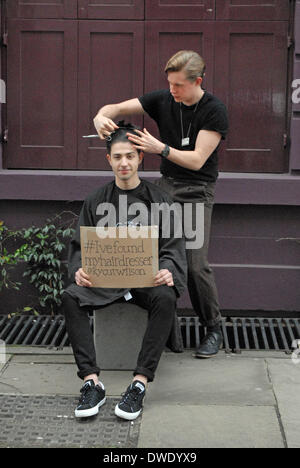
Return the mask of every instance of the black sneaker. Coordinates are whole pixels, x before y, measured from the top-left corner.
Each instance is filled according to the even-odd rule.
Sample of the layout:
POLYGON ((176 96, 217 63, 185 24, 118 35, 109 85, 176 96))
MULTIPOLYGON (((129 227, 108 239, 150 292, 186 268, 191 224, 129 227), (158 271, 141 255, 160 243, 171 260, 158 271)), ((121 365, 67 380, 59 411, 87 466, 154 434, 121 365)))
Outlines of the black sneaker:
POLYGON ((200 358, 210 358, 218 354, 219 351, 222 345, 223 340, 222 335, 221 333, 213 332, 208 332, 206 336, 204 338, 200 346, 196 351, 196 352, 193 357, 200 358))
POLYGON ((84 385, 80 390, 81 394, 78 406, 75 410, 75 417, 89 417, 95 415, 99 412, 99 408, 104 404, 106 400, 104 387, 100 383, 96 385, 92 379, 86 381, 84 385))
POLYGON ((116 405, 115 410, 115 414, 119 417, 128 420, 133 420, 137 418, 140 414, 142 410, 142 405, 143 399, 145 395, 145 387, 143 383, 137 380, 129 386, 124 394, 122 394, 122 398, 120 402, 116 405))

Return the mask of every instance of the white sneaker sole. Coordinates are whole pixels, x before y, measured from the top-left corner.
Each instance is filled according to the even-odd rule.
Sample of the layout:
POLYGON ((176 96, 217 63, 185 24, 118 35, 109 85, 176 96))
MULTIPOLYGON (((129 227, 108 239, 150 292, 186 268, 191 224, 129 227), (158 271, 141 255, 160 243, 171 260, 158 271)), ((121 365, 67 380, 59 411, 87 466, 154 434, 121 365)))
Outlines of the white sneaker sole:
POLYGON ((123 419, 129 420, 133 420, 135 419, 141 414, 142 410, 142 409, 137 412, 133 413, 130 413, 122 411, 118 406, 119 405, 116 405, 115 410, 115 415, 123 419))
POLYGON ((75 416, 79 418, 82 417, 89 417, 98 414, 99 410, 100 407, 105 403, 106 399, 106 397, 98 403, 95 407, 89 409, 83 410, 79 410, 75 409, 75 416))

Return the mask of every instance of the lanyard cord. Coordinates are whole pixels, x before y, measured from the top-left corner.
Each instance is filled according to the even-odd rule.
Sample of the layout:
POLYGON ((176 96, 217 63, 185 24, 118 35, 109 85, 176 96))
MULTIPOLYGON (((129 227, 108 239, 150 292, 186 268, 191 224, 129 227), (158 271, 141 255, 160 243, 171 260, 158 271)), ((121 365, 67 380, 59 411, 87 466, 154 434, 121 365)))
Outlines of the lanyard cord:
MULTIPOLYGON (((192 123, 196 112, 200 101, 200 99, 197 103, 193 113, 193 115, 188 128, 187 137, 188 139, 191 128, 192 123)), ((184 139, 183 123, 182 114, 182 104, 180 101, 180 111, 181 127, 181 131, 182 139, 184 139)))

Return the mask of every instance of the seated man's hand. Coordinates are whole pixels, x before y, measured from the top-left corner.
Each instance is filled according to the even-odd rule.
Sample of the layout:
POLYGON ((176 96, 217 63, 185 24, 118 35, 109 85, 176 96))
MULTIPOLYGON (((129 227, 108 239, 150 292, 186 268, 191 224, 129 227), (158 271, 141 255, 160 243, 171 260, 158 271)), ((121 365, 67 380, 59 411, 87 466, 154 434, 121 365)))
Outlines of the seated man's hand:
POLYGON ((172 273, 169 270, 165 269, 161 269, 157 274, 154 279, 154 286, 160 286, 165 284, 166 285, 170 287, 175 285, 174 284, 172 273))
POLYGON ((75 274, 75 281, 78 286, 91 287, 92 287, 92 283, 89 281, 90 279, 88 275, 84 272, 82 268, 79 268, 75 274))

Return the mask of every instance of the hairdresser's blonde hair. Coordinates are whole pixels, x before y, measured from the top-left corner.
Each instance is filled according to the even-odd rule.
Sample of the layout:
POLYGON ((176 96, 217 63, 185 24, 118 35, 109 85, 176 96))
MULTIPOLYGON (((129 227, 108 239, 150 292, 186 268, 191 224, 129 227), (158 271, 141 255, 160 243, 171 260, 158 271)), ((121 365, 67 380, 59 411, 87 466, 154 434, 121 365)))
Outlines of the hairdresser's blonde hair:
POLYGON ((203 58, 197 53, 193 51, 187 50, 181 50, 171 57, 168 61, 165 68, 165 73, 183 71, 186 73, 186 78, 190 81, 194 82, 198 77, 203 77, 205 74, 206 65, 203 58))

